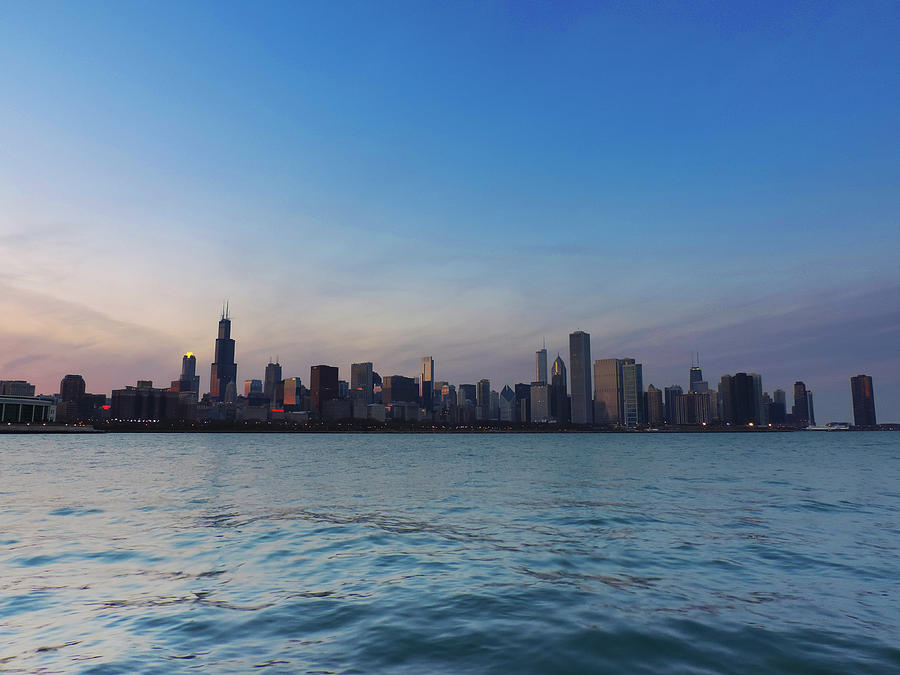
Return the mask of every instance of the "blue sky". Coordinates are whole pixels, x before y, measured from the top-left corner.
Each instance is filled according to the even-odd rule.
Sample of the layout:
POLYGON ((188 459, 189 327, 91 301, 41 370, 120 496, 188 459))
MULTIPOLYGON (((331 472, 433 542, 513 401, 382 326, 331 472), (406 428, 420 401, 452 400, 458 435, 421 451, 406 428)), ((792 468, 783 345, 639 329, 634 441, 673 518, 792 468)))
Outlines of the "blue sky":
POLYGON ((645 363, 645 383, 684 384, 691 351, 700 350, 709 380, 740 369, 761 372, 768 391, 802 378, 815 390, 821 419, 848 419, 850 375, 873 374, 880 419, 900 420, 900 276, 896 260, 900 242, 900 6, 895 3, 354 3, 8 3, 0 25, 0 306, 10 327, 0 334, 0 378, 25 377, 51 392, 64 372, 84 372, 90 390, 107 391, 142 377, 164 383, 175 376, 185 349, 210 362, 218 305, 227 296, 233 305, 240 378, 259 377, 268 354, 279 354, 287 372, 308 379, 309 364, 372 360, 382 374, 414 374, 419 356, 433 354, 438 378, 461 382, 490 376, 497 386, 532 379, 532 354, 546 334, 550 349, 567 347, 566 334, 577 327, 592 332, 594 357, 633 356, 645 363))

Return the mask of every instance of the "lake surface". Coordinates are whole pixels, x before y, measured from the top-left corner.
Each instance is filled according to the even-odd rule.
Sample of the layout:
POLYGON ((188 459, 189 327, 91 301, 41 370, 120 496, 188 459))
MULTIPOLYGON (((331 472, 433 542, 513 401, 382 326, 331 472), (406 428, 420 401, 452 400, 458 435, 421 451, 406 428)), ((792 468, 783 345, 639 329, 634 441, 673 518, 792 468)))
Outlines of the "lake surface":
POLYGON ((0 436, 0 671, 21 672, 548 672, 897 672, 900 668, 900 433, 802 433, 787 434, 223 435, 0 436))

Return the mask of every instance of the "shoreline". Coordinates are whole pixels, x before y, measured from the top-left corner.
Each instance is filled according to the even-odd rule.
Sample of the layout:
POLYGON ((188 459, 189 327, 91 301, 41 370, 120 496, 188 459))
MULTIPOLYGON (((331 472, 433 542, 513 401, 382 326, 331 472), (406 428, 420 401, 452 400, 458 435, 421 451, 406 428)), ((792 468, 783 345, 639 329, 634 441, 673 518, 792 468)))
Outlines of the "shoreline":
MULTIPOLYGON (((701 434, 831 432, 831 430, 788 427, 758 428, 736 427, 638 428, 520 427, 418 427, 414 426, 372 427, 343 426, 338 424, 317 426, 247 425, 242 424, 185 426, 174 425, 142 424, 135 424, 83 426, 77 425, 34 425, 16 424, 0 426, 0 434, 16 435, 53 434, 161 433, 172 434, 256 433, 275 434, 508 434, 701 434)), ((833 430, 839 432, 882 431, 900 431, 900 425, 891 424, 872 428, 857 428, 833 430)))

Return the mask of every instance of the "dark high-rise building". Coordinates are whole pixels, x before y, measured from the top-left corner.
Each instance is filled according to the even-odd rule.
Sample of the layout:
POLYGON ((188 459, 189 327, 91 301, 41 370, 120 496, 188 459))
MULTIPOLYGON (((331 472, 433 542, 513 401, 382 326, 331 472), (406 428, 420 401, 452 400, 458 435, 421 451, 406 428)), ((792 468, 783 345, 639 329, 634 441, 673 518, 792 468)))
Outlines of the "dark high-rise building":
POLYGON ((215 342, 215 359, 211 366, 210 389, 210 398, 215 402, 225 401, 230 395, 236 395, 237 381, 237 366, 235 362, 235 342, 231 337, 231 322, 227 303, 221 316, 218 326, 218 336, 215 342))
POLYGON ((517 383, 514 388, 515 395, 516 421, 523 423, 528 423, 531 419, 531 385, 526 383, 517 383))
POLYGON ((636 363, 633 358, 622 359, 623 407, 624 424, 631 426, 639 425, 644 423, 643 396, 642 364, 636 363))
POLYGON ((178 380, 172 381, 169 391, 176 392, 182 395, 186 400, 192 398, 195 400, 199 398, 200 384, 200 378, 196 373, 196 357, 192 352, 188 352, 183 355, 181 373, 178 380))
POLYGON ((874 396, 872 380, 871 376, 860 374, 850 378, 852 401, 854 420, 854 425, 860 427, 870 427, 876 425, 876 418, 874 402, 874 396))
POLYGON ((738 425, 759 424, 759 402, 756 382, 753 375, 745 373, 737 373, 733 376, 723 375, 720 390, 723 394, 723 406, 727 416, 723 417, 723 421, 738 425))
POLYGON ((683 394, 683 388, 679 385, 673 385, 664 388, 664 417, 667 424, 677 424, 677 398, 683 394))
POLYGON ((572 422, 576 424, 593 424, 593 407, 590 341, 590 335, 583 331, 575 331, 569 335, 570 357, 570 367, 572 372, 571 387, 571 414, 572 422))
POLYGON ((259 397, 263 396, 263 384, 262 380, 256 379, 252 379, 248 380, 245 380, 243 393, 244 397, 249 397, 252 395, 259 395, 259 397))
POLYGON ((623 414, 622 365, 619 359, 611 358, 594 361, 594 424, 620 424, 624 421, 623 414))
POLYGON ((802 427, 807 427, 814 423, 810 410, 810 393, 807 389, 805 383, 801 381, 796 381, 793 386, 794 404, 792 407, 791 420, 794 425, 802 427))
POLYGON ((486 419, 490 418, 491 410, 491 385, 489 379, 484 378, 479 381, 476 386, 476 415, 477 419, 486 419))
POLYGON ((311 366, 310 387, 311 408, 317 415, 321 415, 323 410, 322 405, 326 401, 338 398, 338 368, 326 365, 311 366))
POLYGON ((382 401, 384 404, 403 403, 416 403, 419 396, 419 388, 414 378, 404 377, 406 376, 393 375, 384 377, 382 385, 382 401))
POLYGON ((422 407, 430 413, 433 409, 434 379, 434 359, 430 356, 426 356, 421 358, 421 364, 419 382, 419 397, 422 407))
POLYGON ((283 397, 278 396, 279 385, 282 381, 282 367, 277 358, 275 362, 269 362, 266 367, 265 371, 263 387, 263 394, 269 401, 271 407, 280 408, 283 404, 283 397))
POLYGON ((776 425, 781 425, 786 423, 786 392, 782 389, 775 389, 772 394, 772 401, 769 405, 769 423, 776 425))
POLYGON ((566 424, 571 421, 570 402, 567 389, 567 372, 565 364, 558 353, 551 370, 550 399, 550 415, 561 424, 566 424))
POLYGON ((369 404, 374 403, 374 396, 373 365, 371 362, 351 363, 350 390, 350 395, 351 399, 363 401, 369 404))
POLYGON ((649 385, 645 394, 646 405, 645 406, 647 415, 646 418, 647 423, 653 426, 661 424, 664 420, 663 392, 651 384, 649 385))
POLYGON ((458 406, 464 406, 469 405, 474 407, 477 403, 477 386, 474 384, 460 384, 458 387, 458 406))
POLYGON ((78 402, 85 396, 86 386, 84 379, 81 375, 73 374, 68 374, 61 380, 60 387, 60 399, 64 402, 78 402))
POLYGON ((179 405, 180 393, 165 388, 154 388, 151 381, 138 381, 136 387, 128 386, 122 389, 112 391, 111 402, 111 415, 112 419, 135 421, 171 421, 185 417, 181 414, 184 409, 179 405))
MULTIPOLYGON (((35 392, 35 386, 23 380, 8 380, 6 381, 0 381, 0 395, 7 396, 16 396, 33 397, 35 392)), ((38 413, 43 416, 43 411, 39 409, 38 413)))

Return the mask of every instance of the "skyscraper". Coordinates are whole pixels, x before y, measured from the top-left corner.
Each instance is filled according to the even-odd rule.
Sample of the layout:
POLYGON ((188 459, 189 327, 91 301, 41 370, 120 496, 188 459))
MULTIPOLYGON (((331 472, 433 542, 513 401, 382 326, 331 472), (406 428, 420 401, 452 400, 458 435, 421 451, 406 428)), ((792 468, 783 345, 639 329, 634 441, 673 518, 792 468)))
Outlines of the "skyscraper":
POLYGON ((178 380, 171 381, 170 391, 185 395, 190 398, 192 394, 195 401, 199 396, 200 378, 196 373, 196 357, 192 352, 188 352, 183 356, 181 373, 178 380))
POLYGON ((776 425, 784 424, 786 420, 786 392, 782 389, 774 389, 772 396, 772 401, 769 412, 769 422, 776 425))
POLYGON ((430 356, 426 356, 421 358, 421 364, 419 382, 419 397, 423 408, 429 412, 433 410, 433 402, 434 364, 434 359, 430 356))
POLYGON ((474 384, 460 384, 458 388, 458 405, 461 407, 469 405, 470 406, 477 406, 477 386, 474 384))
POLYGON ((249 380, 245 380, 244 385, 244 397, 248 397, 252 394, 263 394, 263 381, 256 379, 251 379, 249 380))
POLYGON ((419 388, 414 379, 408 377, 395 375, 383 377, 382 400, 384 404, 405 403, 409 403, 414 405, 418 409, 417 398, 418 400, 419 388))
POLYGON ((651 384, 648 387, 645 395, 646 401, 645 407, 647 414, 647 423, 653 426, 657 425, 664 421, 663 392, 651 384))
POLYGON ((351 364, 350 391, 350 398, 364 401, 368 404, 374 403, 373 372, 373 364, 369 362, 351 364))
POLYGON ((725 420, 737 425, 759 424, 759 405, 758 390, 752 374, 740 372, 731 377, 726 375, 721 379, 729 378, 729 392, 731 404, 732 420, 725 420))
POLYGON ((476 386, 476 415, 477 419, 489 419, 491 411, 491 385, 489 379, 480 379, 476 386))
POLYGON ((283 400, 280 406, 287 410, 298 411, 303 409, 302 401, 303 399, 303 389, 300 377, 290 377, 283 380, 283 400))
POLYGON ((810 412, 809 399, 805 383, 801 381, 796 381, 793 386, 794 402, 791 415, 793 424, 797 426, 804 427, 810 426, 810 412))
POLYGON ((696 392, 705 391, 705 389, 698 388, 696 385, 703 381, 702 372, 699 361, 699 353, 695 364, 692 356, 692 364, 689 373, 689 385, 688 392, 696 392))
POLYGON ((570 366, 572 371, 571 390, 571 419, 574 424, 593 424, 593 418, 590 339, 590 334, 583 331, 575 331, 569 335, 570 357, 570 366))
POLYGON ((624 424, 631 426, 636 426, 644 423, 643 406, 643 393, 642 364, 636 363, 633 358, 622 359, 623 412, 624 424))
POLYGON ((558 353, 551 370, 550 399, 550 415, 561 424, 566 424, 571 421, 570 406, 570 402, 567 389, 567 372, 565 364, 558 353))
POLYGON ((551 395, 550 390, 550 386, 545 383, 533 382, 530 387, 530 409, 529 422, 545 422, 551 417, 550 406, 551 395))
POLYGON ((277 358, 275 362, 269 362, 266 367, 265 371, 263 392, 265 397, 269 399, 270 406, 275 407, 281 407, 283 400, 280 400, 278 395, 279 385, 282 381, 282 368, 277 358))
POLYGON ((872 426, 876 426, 876 418, 874 402, 874 396, 872 380, 871 376, 860 374, 850 378, 852 401, 854 420, 854 426, 863 427, 872 426))
POLYGON ((236 385, 237 367, 235 361, 235 342, 231 337, 231 322, 227 303, 223 309, 218 326, 218 336, 215 342, 215 360, 211 365, 210 388, 210 398, 214 401, 224 401, 229 393, 228 384, 232 385, 231 389, 236 393, 236 385))
POLYGON ((594 424, 619 424, 623 422, 622 407, 622 365, 619 359, 611 358, 594 361, 594 424))
POLYGON ((498 415, 500 421, 508 422, 512 422, 516 421, 516 415, 515 406, 516 398, 514 390, 505 384, 503 388, 499 393, 498 398, 498 415))
POLYGON ((523 423, 531 422, 531 385, 526 383, 518 383, 514 386, 516 413, 516 421, 523 423))
POLYGON ((311 367, 310 383, 310 404, 312 411, 321 416, 323 408, 322 407, 326 401, 332 400, 338 398, 338 368, 326 365, 317 365, 311 367))
POLYGON ((547 351, 545 346, 536 352, 536 382, 543 384, 548 383, 548 370, 547 351))
POLYGON ((85 396, 86 386, 83 376, 74 374, 68 374, 61 380, 60 387, 60 399, 64 402, 76 402, 85 396))
POLYGON ((667 424, 677 424, 677 398, 683 394, 683 388, 679 385, 673 385, 664 388, 664 416, 667 424))

